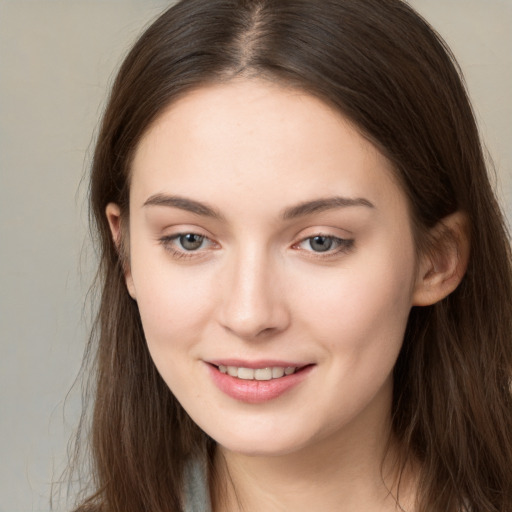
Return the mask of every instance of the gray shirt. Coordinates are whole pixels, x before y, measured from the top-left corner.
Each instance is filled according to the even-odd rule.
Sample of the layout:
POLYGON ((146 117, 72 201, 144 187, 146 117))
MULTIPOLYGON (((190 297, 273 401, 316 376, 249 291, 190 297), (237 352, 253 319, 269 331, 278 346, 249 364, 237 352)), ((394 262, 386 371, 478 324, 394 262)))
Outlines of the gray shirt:
POLYGON ((195 460, 197 461, 192 461, 185 467, 184 484, 184 498, 185 512, 211 512, 211 507, 207 479, 207 472, 204 462, 195 460))

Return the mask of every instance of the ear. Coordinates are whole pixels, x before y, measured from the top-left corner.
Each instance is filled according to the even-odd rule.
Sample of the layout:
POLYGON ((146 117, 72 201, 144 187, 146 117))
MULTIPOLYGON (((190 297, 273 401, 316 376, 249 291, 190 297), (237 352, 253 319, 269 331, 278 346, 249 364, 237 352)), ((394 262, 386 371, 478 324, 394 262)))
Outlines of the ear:
POLYGON ((123 238, 126 234, 123 235, 123 231, 120 207, 114 203, 109 203, 106 208, 105 212, 109 225, 114 243, 116 247, 124 269, 125 282, 130 296, 134 299, 136 298, 135 289, 130 268, 128 252, 124 246, 126 242, 123 238))
POLYGON ((417 278, 413 295, 413 306, 427 306, 438 302, 455 290, 461 281, 465 273, 469 259, 470 245, 467 216, 459 211, 446 217, 433 228, 429 234, 430 246, 428 250, 420 256, 417 278))

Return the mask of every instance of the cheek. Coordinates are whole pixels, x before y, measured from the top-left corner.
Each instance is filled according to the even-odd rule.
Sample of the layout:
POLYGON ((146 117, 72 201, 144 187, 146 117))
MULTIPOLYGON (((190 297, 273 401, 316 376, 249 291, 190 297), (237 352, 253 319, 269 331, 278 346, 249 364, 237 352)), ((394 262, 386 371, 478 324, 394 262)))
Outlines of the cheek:
POLYGON ((162 251, 156 250, 159 255, 155 258, 155 249, 147 251, 135 249, 132 254, 132 276, 136 292, 136 297, 148 345, 168 350, 174 350, 199 334, 204 323, 208 320, 210 313, 211 301, 207 300, 211 295, 210 280, 205 278, 204 270, 171 264, 167 255, 162 251), (143 263, 150 261, 151 265, 143 263))
POLYGON ((137 260, 135 254, 132 262, 134 283, 136 287, 137 301, 148 349, 155 366, 168 386, 181 401, 196 395, 195 377, 190 370, 190 364, 197 359, 197 349, 207 322, 211 316, 209 301, 204 300, 210 296, 204 277, 196 272, 187 271, 182 268, 175 269, 165 260, 159 265, 155 259, 137 260), (152 265, 137 266, 138 261, 152 261, 152 265))
POLYGON ((378 351, 392 347, 393 353, 401 345, 405 328, 411 305, 414 270, 413 250, 395 251, 389 248, 352 258, 347 264, 333 275, 318 276, 314 289, 303 280, 301 289, 295 296, 302 297, 299 309, 303 312, 300 316, 313 319, 311 326, 318 331, 318 335, 335 350, 342 348, 355 353, 360 352, 369 347, 378 351))

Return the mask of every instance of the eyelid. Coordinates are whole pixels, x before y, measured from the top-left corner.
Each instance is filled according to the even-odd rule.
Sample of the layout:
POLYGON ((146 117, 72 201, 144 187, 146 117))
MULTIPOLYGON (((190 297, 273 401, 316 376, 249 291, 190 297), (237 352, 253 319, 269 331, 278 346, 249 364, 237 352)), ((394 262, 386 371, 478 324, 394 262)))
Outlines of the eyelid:
MULTIPOLYGON (((193 226, 189 228, 186 226, 180 226, 176 232, 163 235, 158 237, 157 241, 162 245, 164 249, 177 259, 198 258, 207 257, 210 251, 220 248, 220 244, 205 234, 203 229, 193 226), (202 238, 202 242, 206 242, 206 247, 188 250, 177 245, 175 242, 185 235, 195 235, 202 238)), ((292 249, 299 250, 310 258, 321 259, 326 259, 336 257, 342 253, 346 253, 353 249, 354 245, 354 239, 336 235, 329 229, 319 229, 315 230, 311 230, 309 234, 303 233, 291 246, 292 249), (323 237, 332 240, 335 246, 324 251, 317 251, 300 246, 304 243, 316 237, 323 237)))
POLYGON ((218 248, 219 244, 210 237, 204 234, 203 230, 191 228, 193 229, 181 229, 175 233, 171 233, 158 237, 158 241, 168 253, 176 259, 200 258, 206 256, 209 250, 218 248), (179 248, 175 243, 175 241, 186 235, 195 235, 202 238, 202 242, 206 241, 208 246, 205 248, 200 248, 196 250, 187 250, 184 248, 179 248))
POLYGON ((303 251, 308 257, 318 259, 324 259, 331 258, 347 253, 353 249, 355 240, 352 238, 346 238, 322 231, 315 231, 309 235, 301 237, 298 241, 293 244, 291 248, 303 251), (323 252, 305 249, 300 247, 301 244, 316 237, 322 237, 334 240, 337 246, 333 249, 329 249, 323 252))

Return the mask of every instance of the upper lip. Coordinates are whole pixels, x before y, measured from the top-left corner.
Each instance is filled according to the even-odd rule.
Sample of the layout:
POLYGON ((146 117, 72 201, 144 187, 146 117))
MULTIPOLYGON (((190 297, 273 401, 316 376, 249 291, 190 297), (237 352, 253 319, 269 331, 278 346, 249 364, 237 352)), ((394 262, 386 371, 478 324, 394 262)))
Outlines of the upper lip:
POLYGON ((254 360, 250 361, 239 359, 229 358, 231 359, 224 359, 206 360, 206 362, 217 367, 221 365, 226 366, 240 367, 253 369, 275 367, 281 367, 286 368, 290 367, 299 368, 304 367, 312 363, 300 363, 295 361, 275 360, 266 359, 264 360, 254 360))

